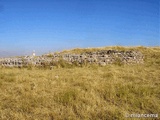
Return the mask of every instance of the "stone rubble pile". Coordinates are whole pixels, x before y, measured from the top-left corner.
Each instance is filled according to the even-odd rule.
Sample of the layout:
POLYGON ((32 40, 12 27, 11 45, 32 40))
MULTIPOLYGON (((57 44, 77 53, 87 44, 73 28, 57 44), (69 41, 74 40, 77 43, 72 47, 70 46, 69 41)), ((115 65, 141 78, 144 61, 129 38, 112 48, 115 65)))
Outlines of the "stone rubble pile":
POLYGON ((50 55, 37 56, 33 57, 33 56, 22 57, 16 58, 17 57, 11 58, 0 58, 0 64, 1 66, 12 67, 21 67, 31 65, 38 66, 42 66, 46 63, 50 65, 50 63, 57 62, 60 60, 63 60, 69 63, 70 64, 76 63, 81 64, 87 63, 94 64, 92 63, 98 64, 104 66, 108 64, 111 64, 117 62, 128 64, 137 63, 143 63, 143 56, 140 52, 136 51, 126 51, 108 50, 100 50, 102 51, 91 52, 87 52, 80 54, 57 54, 55 53, 49 56, 50 55))

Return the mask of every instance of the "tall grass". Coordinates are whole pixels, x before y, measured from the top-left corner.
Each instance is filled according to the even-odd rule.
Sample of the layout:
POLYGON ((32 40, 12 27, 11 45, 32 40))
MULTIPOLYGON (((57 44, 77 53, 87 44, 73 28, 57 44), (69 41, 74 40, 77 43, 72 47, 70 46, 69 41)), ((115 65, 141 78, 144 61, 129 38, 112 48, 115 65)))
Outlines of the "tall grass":
POLYGON ((56 67, 52 70, 48 69, 41 69, 32 67, 32 69, 22 68, 21 69, 15 68, 0 68, 0 119, 5 120, 36 120, 34 119, 41 120, 69 120, 67 119, 76 120, 84 120, 82 119, 90 120, 88 119, 98 120, 127 119, 125 117, 126 113, 132 114, 135 113, 158 114, 160 110, 160 47, 154 48, 139 47, 133 48, 115 47, 111 49, 122 49, 127 50, 132 49, 141 51, 145 55, 145 60, 144 64, 124 65, 115 64, 109 65, 103 67, 96 65, 87 65, 79 67, 71 67, 65 66, 56 67))

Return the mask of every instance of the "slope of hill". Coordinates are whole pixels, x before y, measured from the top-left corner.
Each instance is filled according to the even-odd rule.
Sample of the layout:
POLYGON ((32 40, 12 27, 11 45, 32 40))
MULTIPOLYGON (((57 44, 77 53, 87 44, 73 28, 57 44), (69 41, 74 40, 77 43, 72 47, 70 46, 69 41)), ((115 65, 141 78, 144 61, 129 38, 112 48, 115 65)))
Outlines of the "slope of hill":
MULTIPOLYGON (((131 49, 141 51, 145 57, 143 64, 138 64, 122 65, 112 64, 102 67, 95 65, 89 65, 78 67, 64 68, 58 67, 52 70, 39 68, 31 68, 33 67, 17 69, 19 68, 0 68, 0 119, 4 120, 6 119, 10 119, 14 120, 19 119, 24 119, 28 120, 35 119, 41 120, 48 119, 62 120, 67 119, 79 120, 88 119, 98 120, 127 119, 126 115, 128 116, 132 114, 151 114, 152 119, 159 119, 157 115, 160 114, 160 54, 160 47, 117 47, 112 47, 108 48, 106 47, 102 49, 116 49, 127 50, 131 49)), ((72 52, 79 53, 85 51, 86 49, 75 49, 70 51, 62 51, 65 52, 72 52)), ((89 50, 88 48, 87 51, 91 51, 98 48, 94 48, 89 50)))

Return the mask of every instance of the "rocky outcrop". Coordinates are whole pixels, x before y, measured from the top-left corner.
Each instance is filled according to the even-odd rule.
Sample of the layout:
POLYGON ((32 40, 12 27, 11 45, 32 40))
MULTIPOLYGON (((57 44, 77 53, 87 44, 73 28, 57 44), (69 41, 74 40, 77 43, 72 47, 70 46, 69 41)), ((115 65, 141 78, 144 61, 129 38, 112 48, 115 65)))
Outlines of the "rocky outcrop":
POLYGON ((94 64, 92 63, 98 64, 104 66, 108 64, 117 63, 131 64, 134 63, 143 63, 143 56, 140 52, 136 51, 126 51, 108 50, 102 50, 100 51, 91 52, 87 52, 80 54, 55 54, 39 56, 32 57, 26 56, 28 57, 10 58, 1 58, 0 61, 0 65, 4 66, 13 67, 19 67, 31 65, 38 66, 44 66, 42 65, 46 64, 50 65, 52 63, 59 62, 57 61, 63 60, 70 64, 76 63, 79 64, 86 64, 84 63, 94 64))

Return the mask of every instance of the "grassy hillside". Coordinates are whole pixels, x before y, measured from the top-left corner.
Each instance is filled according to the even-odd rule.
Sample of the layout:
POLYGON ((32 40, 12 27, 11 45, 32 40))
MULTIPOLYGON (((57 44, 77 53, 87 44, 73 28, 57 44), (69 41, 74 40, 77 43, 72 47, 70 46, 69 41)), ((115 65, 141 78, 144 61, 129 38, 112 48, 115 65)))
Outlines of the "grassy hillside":
POLYGON ((160 113, 160 47, 147 48, 145 47, 105 47, 103 48, 81 49, 76 49, 68 51, 62 51, 65 52, 80 53, 86 51, 92 51, 102 49, 127 50, 138 50, 142 52, 145 56, 145 60, 144 64, 134 65, 118 65, 114 64, 103 67, 95 65, 87 65, 82 67, 58 68, 52 69, 54 70, 33 68, 32 69, 24 68, 19 69, 17 68, 0 68, 0 119, 5 120, 55 120, 90 120, 99 120, 126 119, 125 117, 126 113, 130 114, 137 113, 155 114, 160 113))

